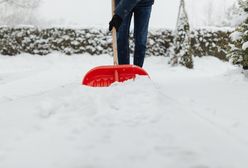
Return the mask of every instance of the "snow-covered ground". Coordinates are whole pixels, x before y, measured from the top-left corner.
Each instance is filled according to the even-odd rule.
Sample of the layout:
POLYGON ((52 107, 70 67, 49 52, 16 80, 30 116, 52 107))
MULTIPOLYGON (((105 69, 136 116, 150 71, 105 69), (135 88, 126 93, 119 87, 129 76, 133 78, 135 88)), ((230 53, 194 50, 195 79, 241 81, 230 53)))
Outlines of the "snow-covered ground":
POLYGON ((45 57, 23 55, 14 57, 0 57, 0 168, 166 168, 248 168, 248 162, 247 106, 248 98, 248 81, 241 73, 239 68, 211 57, 195 58, 195 70, 188 70, 183 67, 170 67, 167 63, 167 59, 163 57, 150 57, 146 59, 145 69, 150 73, 151 79, 141 78, 121 84, 117 84, 107 88, 89 88, 81 85, 81 79, 87 71, 95 66, 112 63, 112 58, 108 56, 90 56, 86 55, 64 56, 60 54, 52 54, 45 57))

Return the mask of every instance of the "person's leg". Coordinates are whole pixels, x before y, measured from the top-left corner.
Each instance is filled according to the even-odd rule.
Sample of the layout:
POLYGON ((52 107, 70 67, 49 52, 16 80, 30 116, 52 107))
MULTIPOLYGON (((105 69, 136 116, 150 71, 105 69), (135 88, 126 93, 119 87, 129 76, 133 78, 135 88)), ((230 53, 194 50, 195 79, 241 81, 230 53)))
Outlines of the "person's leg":
POLYGON ((149 22, 152 8, 152 6, 143 7, 143 6, 141 7, 136 7, 134 10, 134 36, 135 42, 134 61, 134 65, 136 65, 142 67, 144 63, 145 54, 146 50, 147 37, 148 33, 149 22))
POLYGON ((129 38, 130 24, 132 16, 132 13, 130 13, 123 21, 121 26, 120 26, 119 30, 117 34, 117 38, 118 54, 118 62, 120 65, 125 64, 130 64, 129 44, 129 38))

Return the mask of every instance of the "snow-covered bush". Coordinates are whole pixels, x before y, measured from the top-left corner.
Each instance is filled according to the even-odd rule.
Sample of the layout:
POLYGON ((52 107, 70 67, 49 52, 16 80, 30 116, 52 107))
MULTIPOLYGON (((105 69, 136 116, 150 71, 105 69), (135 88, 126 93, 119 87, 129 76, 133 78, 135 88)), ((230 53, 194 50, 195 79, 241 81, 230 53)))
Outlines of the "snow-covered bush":
MULTIPOLYGON (((15 55, 21 53, 27 53, 41 55, 46 55, 54 51, 58 51, 69 55, 73 54, 88 53, 92 55, 112 54, 112 44, 111 36, 110 32, 105 30, 95 29, 71 29, 61 28, 39 29, 30 27, 28 28, 12 28, 2 27, 0 30, 0 54, 7 55, 15 55)), ((162 56, 166 53, 167 49, 172 41, 173 37, 170 30, 157 30, 149 33, 149 37, 147 51, 147 55, 162 56)), ((130 50, 132 54, 135 46, 132 45, 130 50)), ((131 45, 133 42, 133 38, 131 38, 131 45)))
MULTIPOLYGON (((111 34, 107 30, 95 29, 73 29, 59 28, 39 29, 31 27, 17 28, 0 27, 0 54, 5 55, 16 55, 20 53, 27 53, 39 55, 46 55, 54 51, 64 53, 69 55, 74 54, 89 53, 87 54, 96 55, 107 54, 112 55, 111 34)), ((200 29, 200 30, 191 30, 191 42, 192 54, 195 56, 213 55, 223 60, 227 60, 226 55, 229 45, 230 38, 229 40, 230 31, 200 29)), ((146 56, 170 56, 169 48, 173 45, 174 36, 171 30, 163 29, 150 31, 148 36, 147 51, 146 56)), ((130 50, 132 54, 134 50, 133 37, 131 34, 130 50)))
POLYGON ((193 68, 193 62, 191 49, 190 28, 188 17, 185 9, 185 5, 184 0, 181 0, 178 17, 176 30, 174 40, 173 49, 170 51, 172 51, 170 55, 171 56, 170 60, 170 64, 174 65, 179 64, 180 64, 188 68, 193 68))
MULTIPOLYGON (((167 29, 163 30, 150 31, 148 37, 147 50, 146 55, 151 56, 165 56, 166 52, 167 54, 168 49, 172 44, 174 38, 171 30, 165 30, 167 29)), ((134 51, 134 47, 131 48, 133 54, 134 51)), ((133 39, 132 40, 133 42, 133 39)))
POLYGON ((19 53, 27 53, 41 55, 46 55, 54 51, 58 51, 69 55, 73 54, 82 53, 88 53, 93 55, 97 55, 104 54, 111 52, 111 36, 105 31, 94 29, 84 29, 80 30, 57 28, 44 29, 30 28, 0 28, 0 53, 4 55, 15 55, 19 53))
MULTIPOLYGON (((230 45, 231 47, 229 52, 227 56, 230 61, 235 64, 240 64, 242 65, 244 69, 248 69, 248 18, 246 14, 246 19, 241 25, 237 27, 235 32, 233 32, 230 36, 232 42, 230 45)), ((240 0, 239 2, 240 8, 241 8, 246 12, 248 13, 248 1, 246 1, 240 0)))
POLYGON ((230 43, 230 38, 229 36, 232 31, 233 30, 226 29, 228 30, 218 29, 199 29, 197 30, 193 30, 191 33, 191 38, 192 54, 195 56, 204 56, 209 55, 214 56, 222 60, 228 61, 226 60, 228 60, 226 56, 230 47, 229 41, 230 43))

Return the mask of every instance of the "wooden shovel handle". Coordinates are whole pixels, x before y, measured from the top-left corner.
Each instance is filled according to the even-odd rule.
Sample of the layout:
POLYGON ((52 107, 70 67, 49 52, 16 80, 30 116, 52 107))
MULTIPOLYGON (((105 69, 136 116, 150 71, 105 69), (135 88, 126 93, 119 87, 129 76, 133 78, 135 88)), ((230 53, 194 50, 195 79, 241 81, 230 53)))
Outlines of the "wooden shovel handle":
MULTIPOLYGON (((117 42, 117 34, 116 29, 117 28, 113 27, 112 32, 112 44, 114 56, 114 65, 118 65, 118 57, 117 42)), ((116 5, 115 4, 115 0, 112 0, 112 16, 114 16, 115 12, 116 5)))

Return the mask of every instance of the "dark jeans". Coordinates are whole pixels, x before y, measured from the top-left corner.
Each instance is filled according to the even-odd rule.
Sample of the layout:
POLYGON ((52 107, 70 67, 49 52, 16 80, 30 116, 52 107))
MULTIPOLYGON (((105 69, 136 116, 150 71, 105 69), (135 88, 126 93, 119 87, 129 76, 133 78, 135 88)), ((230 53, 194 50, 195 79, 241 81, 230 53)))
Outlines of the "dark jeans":
POLYGON ((118 58, 119 64, 130 64, 130 60, 129 41, 129 35, 131 19, 134 14, 134 39, 135 43, 134 60, 133 64, 142 67, 143 65, 145 56, 147 39, 149 22, 152 8, 152 6, 138 6, 133 9, 133 10, 123 21, 123 22, 117 34, 118 50, 118 58))

